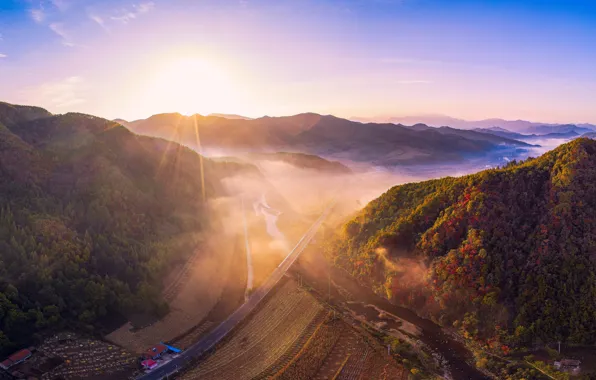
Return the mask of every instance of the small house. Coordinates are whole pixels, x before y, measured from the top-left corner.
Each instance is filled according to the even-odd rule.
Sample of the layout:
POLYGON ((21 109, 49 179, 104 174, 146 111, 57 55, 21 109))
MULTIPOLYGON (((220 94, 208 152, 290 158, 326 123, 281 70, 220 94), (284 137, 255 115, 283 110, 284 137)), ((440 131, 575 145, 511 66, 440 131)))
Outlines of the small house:
POLYGON ((168 348, 163 344, 159 344, 147 350, 144 355, 145 359, 149 359, 154 360, 161 358, 162 355, 168 351, 168 348))
POLYGON ((158 363, 155 361, 151 359, 146 359, 148 360, 145 360, 141 363, 145 370, 151 370, 157 367, 158 363))
POLYGON ((0 368, 2 368, 5 370, 9 369, 11 367, 24 361, 32 356, 32 352, 28 349, 24 349, 14 353, 5 360, 4 361, 0 363, 0 368))

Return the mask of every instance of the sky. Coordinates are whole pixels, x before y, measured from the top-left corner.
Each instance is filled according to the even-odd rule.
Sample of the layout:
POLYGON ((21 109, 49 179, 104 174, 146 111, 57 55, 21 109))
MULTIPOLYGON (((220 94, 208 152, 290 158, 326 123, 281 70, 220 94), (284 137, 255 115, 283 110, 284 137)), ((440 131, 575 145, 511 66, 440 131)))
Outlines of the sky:
POLYGON ((252 117, 286 115, 309 112, 349 117, 366 117, 443 114, 466 119, 501 118, 565 123, 596 122, 596 1, 590 0, 327 0, 0 0, 0 101, 41 106, 54 113, 81 112, 109 118, 137 119, 164 112, 197 113, 234 113, 252 117))

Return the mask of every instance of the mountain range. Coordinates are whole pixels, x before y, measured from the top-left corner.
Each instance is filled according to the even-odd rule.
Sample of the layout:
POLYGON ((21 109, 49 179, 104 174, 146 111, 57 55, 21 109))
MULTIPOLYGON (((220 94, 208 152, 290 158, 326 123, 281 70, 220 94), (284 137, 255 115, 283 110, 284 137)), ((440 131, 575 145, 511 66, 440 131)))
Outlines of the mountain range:
POLYGON ((524 134, 534 134, 563 133, 569 130, 570 127, 574 127, 579 135, 596 130, 596 125, 587 123, 573 124, 559 124, 535 122, 523 120, 507 120, 496 118, 486 119, 473 121, 455 118, 443 115, 415 115, 411 116, 376 118, 364 118, 354 117, 350 119, 365 122, 386 122, 409 125, 419 123, 436 127, 447 126, 460 129, 482 129, 501 128, 513 132, 524 134))
POLYGON ((196 149, 200 148, 209 153, 235 155, 252 152, 301 152, 339 160, 366 162, 376 165, 407 165, 443 162, 460 162, 467 158, 484 156, 510 148, 531 148, 531 143, 475 131, 450 128, 434 128, 420 124, 410 126, 391 124, 361 123, 335 117, 308 113, 284 117, 264 117, 250 120, 244 119, 196 115, 186 116, 175 114, 159 114, 146 119, 130 122, 116 120, 138 134, 155 136, 173 140, 196 149))
POLYGON ((580 128, 574 125, 563 125, 555 127, 539 127, 535 128, 541 133, 523 134, 510 131, 500 127, 482 128, 476 128, 475 131, 512 139, 517 139, 523 141, 528 141, 540 139, 572 139, 592 133, 590 129, 580 128))

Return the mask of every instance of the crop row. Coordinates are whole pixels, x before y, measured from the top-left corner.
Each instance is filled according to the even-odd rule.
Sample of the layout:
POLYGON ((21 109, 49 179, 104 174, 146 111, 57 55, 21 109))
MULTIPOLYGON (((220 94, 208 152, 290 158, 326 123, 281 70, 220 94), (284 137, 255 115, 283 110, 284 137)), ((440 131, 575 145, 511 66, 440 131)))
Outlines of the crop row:
POLYGON ((223 346, 193 369, 183 374, 182 379, 232 379, 237 380, 252 379, 270 367, 291 348, 321 311, 322 307, 311 295, 301 289, 292 281, 288 281, 251 317, 223 346))
POLYGON ((399 367, 383 358, 384 357, 377 353, 373 353, 368 356, 364 364, 362 374, 366 374, 366 377, 362 376, 358 379, 367 379, 372 378, 382 380, 405 380, 409 378, 409 372, 403 367, 399 367))
POLYGON ((367 345, 366 348, 357 354, 352 354, 346 364, 342 369, 338 376, 337 375, 337 380, 358 380, 363 372, 365 363, 366 363, 370 353, 370 349, 367 345))
POLYGON ((337 321, 333 321, 321 325, 311 337, 301 352, 288 365, 273 376, 273 379, 280 380, 302 380, 313 379, 338 341, 342 334, 342 324, 337 321))
POLYGON ((297 338, 289 349, 272 365, 264 371, 257 379, 265 379, 277 373, 291 363, 309 343, 311 338, 320 327, 320 326, 324 324, 329 315, 326 311, 321 311, 302 332, 301 336, 297 338))

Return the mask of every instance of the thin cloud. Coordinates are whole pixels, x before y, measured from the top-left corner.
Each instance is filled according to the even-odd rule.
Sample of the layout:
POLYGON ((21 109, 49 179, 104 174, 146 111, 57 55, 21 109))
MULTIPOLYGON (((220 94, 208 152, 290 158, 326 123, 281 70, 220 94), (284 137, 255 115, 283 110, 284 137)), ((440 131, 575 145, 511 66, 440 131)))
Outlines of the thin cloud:
POLYGON ((51 0, 51 2, 55 8, 62 12, 66 11, 70 6, 70 2, 69 2, 65 0, 51 0))
POLYGON ((45 14, 43 10, 44 9, 30 9, 29 12, 30 16, 34 21, 38 23, 42 23, 43 22, 45 18, 45 14))
POLYGON ((124 12, 119 13, 119 15, 110 17, 111 20, 120 22, 125 24, 129 22, 131 20, 136 18, 136 14, 132 12, 126 11, 122 11, 124 12))
POLYGON ((146 13, 154 9, 155 5, 154 2, 150 1, 150 2, 141 3, 133 6, 137 11, 139 13, 146 13))
POLYGON ((89 19, 90 19, 100 26, 100 27, 106 31, 109 31, 104 19, 100 16, 96 14, 92 13, 89 13, 88 15, 89 19))
POLYGON ((72 42, 70 34, 65 30, 64 25, 65 24, 59 23, 53 23, 49 25, 49 27, 53 32, 61 38, 62 45, 68 47, 72 47, 77 46, 72 42))
POLYGON ((0 52, 0 60, 1 58, 5 58, 8 56, 5 54, 1 54, 0 52))
POLYGON ((137 18, 141 14, 147 13, 154 9, 154 2, 146 2, 144 3, 134 4, 132 10, 124 8, 118 11, 117 14, 110 16, 111 20, 119 22, 126 24, 130 21, 137 18))
POLYGON ((38 86, 29 88, 24 91, 24 96, 34 101, 39 104, 48 104, 57 109, 65 109, 75 105, 85 103, 86 99, 81 94, 82 87, 84 84, 84 79, 78 76, 72 76, 62 80, 44 83, 38 86))
POLYGON ((49 28, 56 34, 62 38, 66 40, 70 39, 69 38, 69 36, 67 33, 64 29, 64 25, 61 23, 53 23, 49 25, 49 28))

